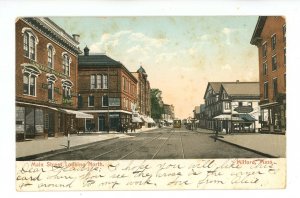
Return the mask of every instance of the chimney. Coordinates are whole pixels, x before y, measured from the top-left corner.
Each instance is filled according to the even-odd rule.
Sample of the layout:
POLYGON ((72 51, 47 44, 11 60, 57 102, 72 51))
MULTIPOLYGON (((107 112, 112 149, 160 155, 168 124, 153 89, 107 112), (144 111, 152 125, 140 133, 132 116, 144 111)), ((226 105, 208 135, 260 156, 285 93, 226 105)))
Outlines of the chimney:
POLYGON ((89 56, 89 48, 86 46, 84 49, 84 56, 89 56))
POLYGON ((74 34, 72 35, 74 40, 78 42, 79 42, 79 39, 80 35, 76 34, 74 34))

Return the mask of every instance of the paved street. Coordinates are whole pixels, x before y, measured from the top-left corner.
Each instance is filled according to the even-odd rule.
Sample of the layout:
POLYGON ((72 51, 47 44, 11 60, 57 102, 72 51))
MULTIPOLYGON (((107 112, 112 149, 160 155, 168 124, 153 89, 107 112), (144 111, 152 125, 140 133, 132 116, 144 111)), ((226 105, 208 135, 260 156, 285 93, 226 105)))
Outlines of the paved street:
POLYGON ((146 132, 129 134, 128 138, 111 139, 83 146, 79 148, 73 149, 55 154, 41 156, 34 160, 111 160, 134 159, 186 159, 209 158, 255 158, 266 157, 256 153, 219 141, 214 142, 214 139, 211 138, 212 134, 208 133, 194 132, 183 128, 179 129, 167 128, 162 128, 146 132))

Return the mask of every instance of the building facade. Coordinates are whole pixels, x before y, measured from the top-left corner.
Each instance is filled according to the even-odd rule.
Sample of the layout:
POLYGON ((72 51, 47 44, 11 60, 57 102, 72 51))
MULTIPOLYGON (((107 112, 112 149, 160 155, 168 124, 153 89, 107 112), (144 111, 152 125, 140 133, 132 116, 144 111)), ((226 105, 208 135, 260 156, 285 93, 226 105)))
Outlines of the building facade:
POLYGON ((141 65, 140 68, 136 71, 138 72, 132 72, 132 74, 137 80, 137 105, 136 107, 139 112, 141 115, 150 116, 151 114, 151 104, 150 89, 151 91, 150 83, 147 78, 148 76, 145 70, 141 65))
POLYGON ((221 114, 213 118, 217 122, 216 126, 219 131, 228 133, 233 132, 258 132, 260 128, 259 119, 260 112, 259 103, 259 82, 235 82, 231 83, 224 83, 221 85, 219 97, 220 95, 221 114))
POLYGON ((79 86, 78 105, 79 111, 94 115, 94 119, 85 119, 84 123, 80 123, 84 131, 100 131, 104 132, 115 131, 119 131, 122 124, 129 124, 132 118, 135 105, 137 101, 137 80, 127 69, 123 64, 103 54, 90 54, 87 46, 84 50, 84 55, 80 55, 78 60, 79 62, 78 81, 80 82, 79 86))
POLYGON ((286 129, 286 22, 284 17, 280 16, 260 16, 258 20, 252 37, 250 43, 257 46, 259 57, 259 71, 260 93, 261 123, 263 132, 280 132, 285 133, 286 129))
POLYGON ((81 52, 78 47, 79 44, 78 35, 69 36, 67 33, 48 18, 38 17, 18 18, 16 22, 16 34, 15 36, 16 42, 16 134, 17 140, 32 138, 46 138, 50 136, 59 136, 70 131, 74 124, 74 120, 72 116, 77 107, 77 91, 78 87, 77 80, 77 57, 81 52))
POLYGON ((204 115, 205 123, 205 128, 213 130, 214 128, 214 122, 213 118, 221 114, 221 105, 219 97, 221 85, 223 83, 219 82, 208 82, 208 84, 204 95, 205 105, 205 111, 204 115))

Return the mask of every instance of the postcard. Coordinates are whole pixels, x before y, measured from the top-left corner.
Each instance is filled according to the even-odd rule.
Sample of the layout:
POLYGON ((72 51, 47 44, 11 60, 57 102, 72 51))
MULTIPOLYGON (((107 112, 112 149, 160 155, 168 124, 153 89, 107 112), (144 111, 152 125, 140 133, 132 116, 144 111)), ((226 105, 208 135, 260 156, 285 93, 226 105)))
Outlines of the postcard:
POLYGON ((281 189, 286 187, 286 16, 256 16, 111 16, 75 17, 36 16, 17 17, 15 21, 15 60, 16 90, 15 94, 16 162, 16 190, 21 192, 26 191, 60 191, 147 190, 204 189, 281 189))

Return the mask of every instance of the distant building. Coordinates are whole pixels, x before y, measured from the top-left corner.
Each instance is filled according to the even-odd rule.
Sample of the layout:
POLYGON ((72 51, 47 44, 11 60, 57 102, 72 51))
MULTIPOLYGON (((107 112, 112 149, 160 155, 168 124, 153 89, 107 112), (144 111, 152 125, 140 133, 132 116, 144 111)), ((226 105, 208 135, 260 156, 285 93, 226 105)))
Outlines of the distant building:
POLYGON ((201 104, 200 106, 199 121, 199 127, 201 128, 205 128, 205 104, 201 104))
POLYGON ((164 114, 162 114, 162 119, 163 119, 165 123, 170 124, 172 124, 174 119, 175 119, 174 107, 173 105, 165 104, 163 105, 164 109, 164 114))
POLYGON ((56 24, 48 18, 40 17, 29 17, 27 18, 18 18, 16 21, 16 69, 16 135, 18 140, 32 138, 46 138, 52 136, 58 137, 70 132, 75 126, 77 103, 77 95, 78 87, 77 78, 78 54, 82 53, 78 47, 79 46, 78 35, 71 36, 56 24))
POLYGON ((84 123, 81 124, 84 130, 104 131, 102 132, 111 131, 119 131, 122 124, 129 124, 132 120, 134 108, 137 101, 137 80, 127 69, 123 64, 103 54, 90 54, 87 46, 84 50, 84 55, 79 56, 79 65, 78 78, 79 84, 78 105, 78 109, 82 112, 88 113, 94 115, 94 119, 86 119, 84 123))
POLYGON ((154 120, 151 117, 151 93, 150 95, 151 90, 150 83, 148 80, 148 76, 145 70, 141 65, 140 67, 136 72, 132 72, 132 74, 137 80, 137 94, 136 111, 139 115, 143 121, 143 125, 147 126, 145 127, 150 127, 154 124, 155 124, 154 120))
POLYGON ((262 131, 271 132, 286 132, 286 22, 284 17, 280 16, 260 16, 258 20, 252 37, 250 43, 257 46, 259 57, 259 71, 260 93, 260 102, 262 131))
POLYGON ((195 123, 195 127, 198 128, 200 127, 200 106, 195 106, 194 110, 193 111, 194 115, 193 115, 195 123))

